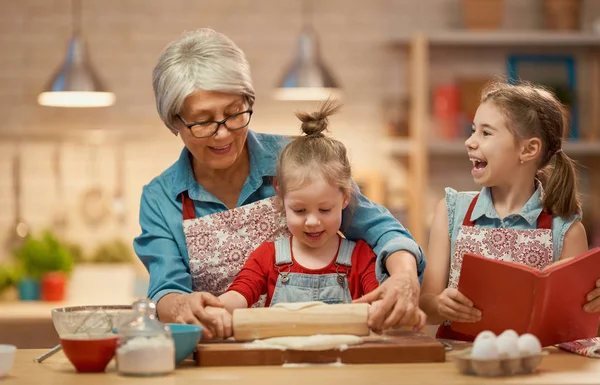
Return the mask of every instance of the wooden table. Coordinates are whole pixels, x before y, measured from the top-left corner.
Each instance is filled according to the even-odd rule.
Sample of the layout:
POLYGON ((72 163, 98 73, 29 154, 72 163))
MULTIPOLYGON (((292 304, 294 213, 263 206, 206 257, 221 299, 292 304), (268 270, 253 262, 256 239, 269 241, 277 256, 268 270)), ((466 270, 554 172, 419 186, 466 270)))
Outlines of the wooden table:
POLYGON ((14 366, 8 378, 0 379, 1 385, 26 384, 97 385, 104 384, 185 384, 248 384, 269 385, 320 384, 369 385, 405 383, 424 384, 490 384, 501 383, 524 384, 600 384, 600 360, 578 356, 551 348, 549 354, 540 365, 540 374, 502 378, 485 378, 460 375, 450 358, 446 363, 420 364, 366 365, 284 367, 239 367, 203 368, 194 366, 192 361, 185 361, 175 373, 165 377, 151 378, 124 377, 117 374, 113 360, 109 365, 106 373, 96 374, 77 374, 62 352, 57 354, 38 364, 33 362, 33 358, 43 353, 45 350, 18 350, 14 366))

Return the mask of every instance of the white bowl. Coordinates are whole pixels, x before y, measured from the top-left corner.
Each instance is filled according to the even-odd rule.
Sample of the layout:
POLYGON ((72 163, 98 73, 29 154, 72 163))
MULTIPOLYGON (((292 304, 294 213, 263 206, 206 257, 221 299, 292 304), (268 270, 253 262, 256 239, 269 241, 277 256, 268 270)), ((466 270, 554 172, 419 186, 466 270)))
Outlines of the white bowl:
POLYGON ((7 375, 11 369, 13 365, 16 352, 16 346, 10 345, 4 345, 0 344, 0 377, 3 377, 7 375))

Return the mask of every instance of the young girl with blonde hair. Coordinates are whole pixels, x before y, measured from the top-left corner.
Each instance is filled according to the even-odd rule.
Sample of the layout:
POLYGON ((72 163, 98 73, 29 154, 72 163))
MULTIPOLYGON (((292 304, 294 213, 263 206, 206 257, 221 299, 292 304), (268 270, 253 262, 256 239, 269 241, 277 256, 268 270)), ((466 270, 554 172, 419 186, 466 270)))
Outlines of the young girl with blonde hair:
MULTIPOLYGON (((349 303, 374 290, 379 286, 375 272, 376 255, 364 240, 352 241, 341 236, 342 210, 352 204, 355 186, 352 181, 350 164, 345 146, 339 141, 324 135, 328 125, 328 117, 337 112, 341 106, 332 101, 326 101, 317 113, 297 113, 297 117, 301 120, 303 135, 292 140, 283 150, 279 158, 275 186, 284 211, 290 236, 260 245, 249 257, 245 265, 224 294, 219 297, 225 308, 206 307, 207 311, 215 317, 216 337, 227 337, 231 335, 231 312, 237 308, 245 308, 257 302, 261 295, 266 294, 266 307, 280 303, 320 301, 328 304, 349 303)), ((424 313, 419 312, 419 325, 409 325, 421 328, 425 322, 424 313)))

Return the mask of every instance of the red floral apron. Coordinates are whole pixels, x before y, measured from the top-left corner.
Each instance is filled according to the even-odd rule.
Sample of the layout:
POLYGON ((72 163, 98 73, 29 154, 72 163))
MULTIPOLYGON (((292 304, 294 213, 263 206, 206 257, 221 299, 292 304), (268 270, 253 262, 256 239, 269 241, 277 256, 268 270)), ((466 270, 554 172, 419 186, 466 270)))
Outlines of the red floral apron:
POLYGON ((209 292, 217 296, 223 294, 241 270, 250 254, 261 244, 268 241, 272 242, 282 237, 290 236, 284 216, 277 207, 278 197, 272 197, 229 210, 197 218, 195 214, 194 204, 186 192, 181 194, 183 206, 183 230, 185 235, 193 290, 209 292))
MULTIPOLYGON (((537 229, 478 228, 470 219, 478 198, 479 193, 472 201, 466 213, 455 243, 455 250, 450 263, 448 287, 457 289, 463 257, 467 253, 472 253, 494 259, 520 263, 533 267, 540 270, 553 262, 552 215, 544 211, 538 216, 537 229)), ((459 333, 451 329, 451 323, 447 321, 438 327, 437 338, 472 341, 474 337, 459 333)))

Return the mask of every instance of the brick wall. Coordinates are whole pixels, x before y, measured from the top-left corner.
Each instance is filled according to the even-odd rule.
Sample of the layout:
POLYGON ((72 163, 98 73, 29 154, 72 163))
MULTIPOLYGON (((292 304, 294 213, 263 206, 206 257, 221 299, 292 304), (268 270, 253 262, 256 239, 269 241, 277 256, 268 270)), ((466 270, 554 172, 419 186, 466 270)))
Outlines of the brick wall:
MULTIPOLYGON (((70 2, 66 0, 0 1, 0 240, 6 237, 13 222, 11 163, 17 135, 26 135, 21 147, 24 219, 36 230, 49 226, 57 207, 58 195, 52 160, 58 145, 62 154, 63 204, 68 213, 67 237, 90 247, 101 240, 120 235, 130 239, 139 232, 137 221, 139 198, 142 186, 176 160, 182 144, 163 127, 155 112, 151 87, 151 71, 162 48, 185 30, 207 26, 228 34, 246 53, 251 65, 258 98, 252 128, 257 131, 277 133, 296 133, 299 126, 292 112, 296 109, 313 109, 316 104, 274 101, 269 94, 295 53, 296 41, 302 22, 300 0, 260 0, 83 0, 83 27, 93 64, 117 98, 116 105, 103 109, 56 109, 37 106, 37 94, 63 59, 70 32, 70 2), (111 194, 116 187, 116 150, 113 132, 125 132, 124 152, 126 221, 123 225, 112 219, 96 226, 87 225, 80 215, 81 196, 96 181, 111 194), (92 151, 98 129, 109 130, 108 141, 100 144, 92 151), (58 144, 52 140, 66 134, 80 134, 77 139, 58 144), (91 161, 96 152, 96 165, 91 161)), ((452 28, 460 23, 459 0, 314 0, 312 21, 320 37, 324 57, 345 89, 344 112, 333 119, 333 134, 347 144, 356 170, 375 170, 389 176, 392 186, 404 184, 404 169, 389 160, 381 150, 384 143, 381 101, 404 90, 404 53, 388 48, 389 37, 404 31, 452 28)), ((527 28, 537 24, 536 2, 528 0, 507 0, 506 26, 527 28)), ((585 22, 587 26, 600 12, 600 1, 586 1, 585 22)), ((448 181, 434 178, 432 197, 437 198, 448 181)), ((458 188, 470 185, 470 175, 452 175, 458 188)), ((447 161, 433 164, 448 172, 447 161)), ((0 260, 7 253, 0 247, 0 260)))

